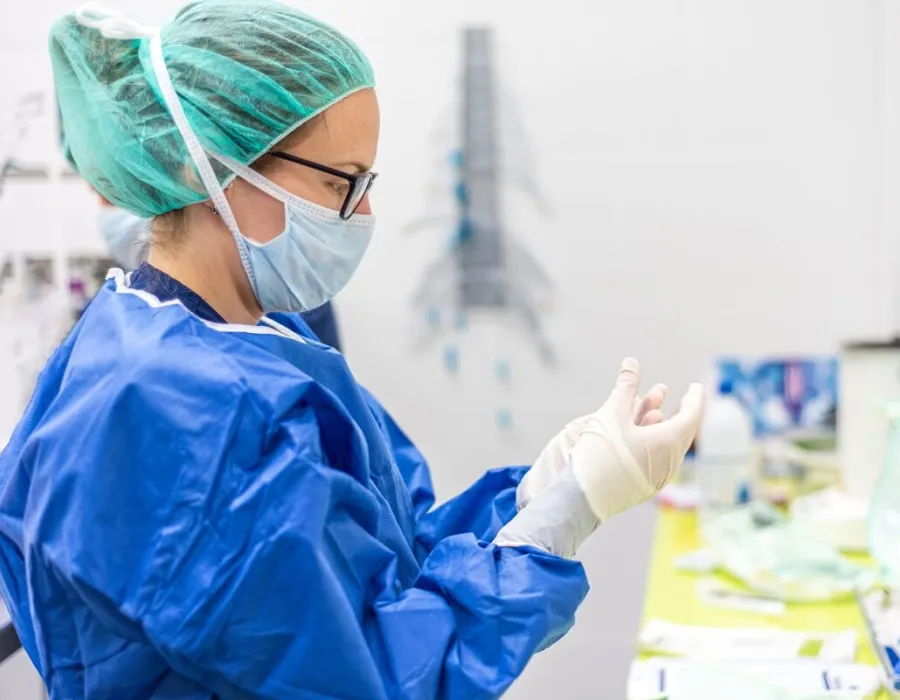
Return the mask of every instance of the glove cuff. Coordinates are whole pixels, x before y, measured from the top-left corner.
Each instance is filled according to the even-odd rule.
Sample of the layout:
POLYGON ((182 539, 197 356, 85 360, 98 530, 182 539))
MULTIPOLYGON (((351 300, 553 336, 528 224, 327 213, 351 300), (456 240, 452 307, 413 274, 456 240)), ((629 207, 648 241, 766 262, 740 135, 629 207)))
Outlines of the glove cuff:
POLYGON ((497 535, 494 541, 495 546, 518 547, 532 547, 566 559, 573 558, 581 544, 600 524, 568 466, 560 476, 512 519, 497 535))

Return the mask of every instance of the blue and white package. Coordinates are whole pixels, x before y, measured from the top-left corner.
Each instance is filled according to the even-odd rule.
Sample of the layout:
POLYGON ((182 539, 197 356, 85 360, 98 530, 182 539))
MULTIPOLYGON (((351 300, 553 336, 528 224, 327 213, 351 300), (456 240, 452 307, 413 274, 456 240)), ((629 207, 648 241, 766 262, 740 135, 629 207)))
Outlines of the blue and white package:
POLYGON ((896 591, 882 590, 875 590, 866 594, 856 593, 857 604, 862 614, 870 642, 878 658, 888 688, 892 691, 900 691, 900 609, 896 602, 896 591))
POLYGON ((799 430, 833 432, 835 428, 837 401, 837 359, 833 357, 787 359, 768 358, 752 359, 721 358, 717 364, 717 385, 727 382, 732 386, 732 395, 739 400, 752 418, 756 438, 775 436, 799 430))

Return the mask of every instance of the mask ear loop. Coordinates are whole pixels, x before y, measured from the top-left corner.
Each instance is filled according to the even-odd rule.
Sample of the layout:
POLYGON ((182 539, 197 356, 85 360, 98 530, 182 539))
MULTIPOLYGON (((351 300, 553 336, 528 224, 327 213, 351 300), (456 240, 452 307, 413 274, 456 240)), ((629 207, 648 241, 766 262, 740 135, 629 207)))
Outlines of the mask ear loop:
POLYGON ((165 63, 160 31, 156 30, 150 38, 150 51, 151 63, 165 103, 175 124, 179 131, 214 206, 214 210, 220 217, 233 236, 239 252, 243 266, 253 289, 256 295, 256 281, 250 263, 245 241, 222 188, 202 145, 191 128, 171 79, 165 63))
POLYGON ((149 39, 151 64, 165 104, 185 144, 217 213, 231 233, 239 252, 242 264, 255 296, 259 300, 256 281, 250 261, 246 243, 212 166, 202 146, 190 125, 173 84, 164 59, 161 32, 158 27, 147 27, 100 3, 90 2, 81 6, 76 13, 76 19, 83 26, 95 29, 107 38, 120 40, 149 39))

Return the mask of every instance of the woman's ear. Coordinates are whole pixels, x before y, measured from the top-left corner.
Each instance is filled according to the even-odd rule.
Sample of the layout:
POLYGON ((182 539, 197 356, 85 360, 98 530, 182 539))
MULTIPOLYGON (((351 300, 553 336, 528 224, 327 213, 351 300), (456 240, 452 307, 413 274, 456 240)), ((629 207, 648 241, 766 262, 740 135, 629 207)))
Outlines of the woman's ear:
MULTIPOLYGON (((231 194, 233 190, 234 181, 232 181, 223 190, 226 198, 229 202, 229 206, 231 203, 231 194)), ((211 199, 206 199, 202 204, 208 208, 213 214, 218 215, 218 212, 214 204, 211 199)))

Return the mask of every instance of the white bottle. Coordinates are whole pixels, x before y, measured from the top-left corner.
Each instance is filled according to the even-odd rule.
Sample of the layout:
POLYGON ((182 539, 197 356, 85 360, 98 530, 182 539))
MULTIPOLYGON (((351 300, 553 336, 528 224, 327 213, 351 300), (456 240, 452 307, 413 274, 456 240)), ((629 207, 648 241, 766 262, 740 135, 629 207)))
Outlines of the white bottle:
POLYGON ((717 516, 749 501, 754 471, 753 428, 749 417, 740 402, 733 396, 731 383, 726 380, 720 385, 719 394, 709 398, 697 442, 696 472, 699 491, 699 513, 701 526, 717 516))

